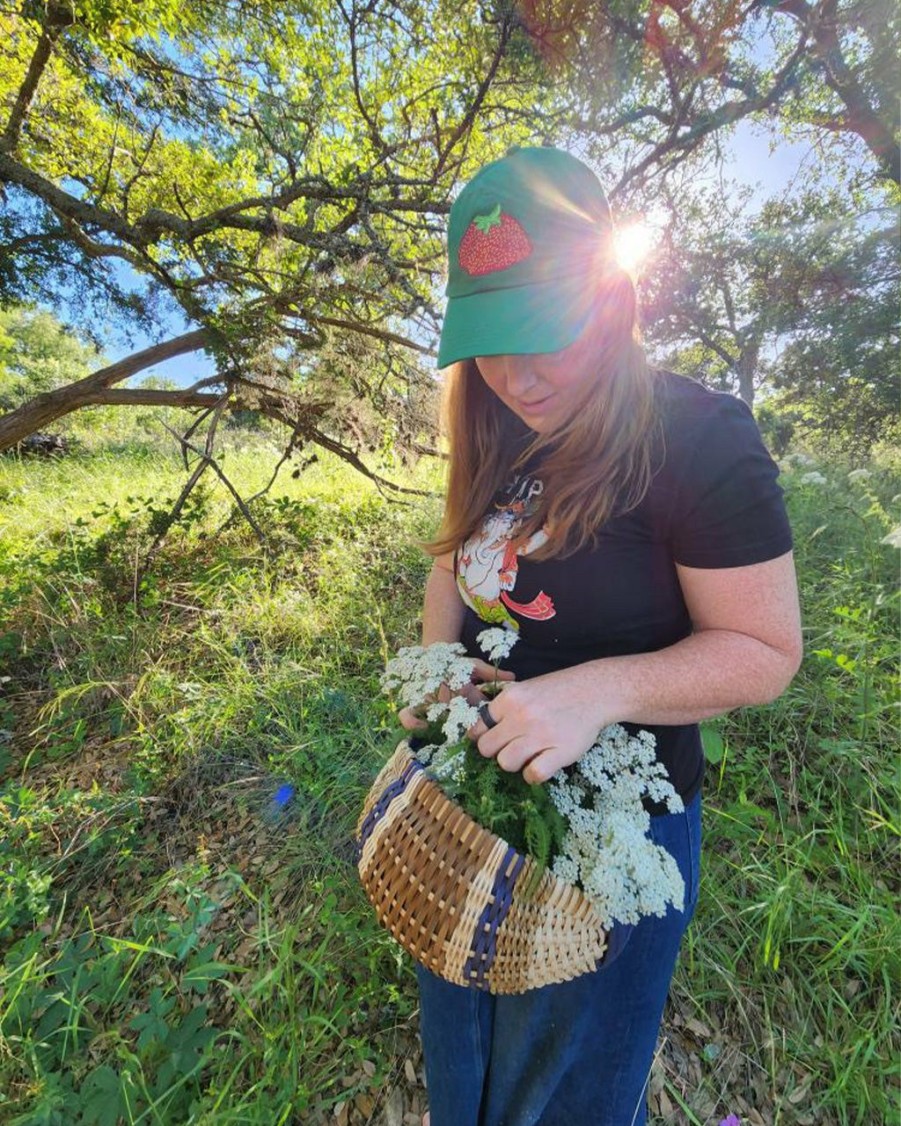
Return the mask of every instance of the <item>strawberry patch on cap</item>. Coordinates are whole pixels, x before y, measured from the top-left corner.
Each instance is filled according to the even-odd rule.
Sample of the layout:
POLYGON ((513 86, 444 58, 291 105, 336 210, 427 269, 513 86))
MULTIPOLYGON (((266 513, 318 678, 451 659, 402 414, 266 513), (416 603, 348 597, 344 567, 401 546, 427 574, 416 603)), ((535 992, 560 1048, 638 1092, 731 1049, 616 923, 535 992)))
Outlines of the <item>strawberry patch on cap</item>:
POLYGON ((517 220, 500 209, 502 205, 498 204, 489 214, 475 216, 461 239, 458 250, 458 263, 467 274, 474 277, 505 270, 528 258, 532 252, 532 245, 525 231, 517 220))

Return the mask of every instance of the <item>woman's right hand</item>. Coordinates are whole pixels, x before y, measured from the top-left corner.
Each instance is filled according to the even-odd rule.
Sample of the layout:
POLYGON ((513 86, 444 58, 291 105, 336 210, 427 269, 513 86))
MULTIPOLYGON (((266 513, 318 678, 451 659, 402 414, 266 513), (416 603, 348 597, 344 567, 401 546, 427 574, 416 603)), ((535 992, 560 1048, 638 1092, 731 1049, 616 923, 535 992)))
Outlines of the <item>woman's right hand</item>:
MULTIPOLYGON (((482 690, 483 685, 513 681, 515 677, 514 673, 504 670, 498 670, 491 664, 483 660, 474 658, 471 683, 459 690, 459 694, 464 695, 470 704, 477 706, 489 699, 482 690)), ((405 706, 398 714, 399 721, 404 729, 408 731, 424 730, 428 725, 417 713, 417 709, 405 706)), ((450 689, 443 685, 436 698, 441 702, 447 702, 452 696, 450 689)))

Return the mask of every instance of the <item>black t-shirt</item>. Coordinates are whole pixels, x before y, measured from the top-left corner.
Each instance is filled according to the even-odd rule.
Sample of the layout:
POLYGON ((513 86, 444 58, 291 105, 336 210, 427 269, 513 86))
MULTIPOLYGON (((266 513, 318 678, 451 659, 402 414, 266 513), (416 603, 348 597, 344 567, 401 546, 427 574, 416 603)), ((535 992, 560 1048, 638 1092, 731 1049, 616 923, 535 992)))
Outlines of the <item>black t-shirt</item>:
MULTIPOLYGON (((566 558, 534 562, 528 558, 545 536, 541 531, 517 551, 510 546, 521 523, 544 490, 539 467, 529 467, 500 491, 481 527, 455 554, 456 582, 467 607, 461 639, 470 655, 483 657, 475 638, 488 624, 508 624, 517 629, 520 638, 502 665, 522 680, 598 658, 656 651, 685 638, 693 631, 677 577, 676 563, 695 568, 728 568, 770 560, 791 550, 791 536, 775 467, 746 405, 732 395, 711 391, 689 378, 663 372, 658 374, 657 396, 661 419, 660 458, 648 492, 638 506, 607 521, 595 544, 566 558)), ((703 756, 698 726, 640 725, 655 735, 658 758, 668 771, 671 782, 687 803, 698 792, 703 774, 703 756)))

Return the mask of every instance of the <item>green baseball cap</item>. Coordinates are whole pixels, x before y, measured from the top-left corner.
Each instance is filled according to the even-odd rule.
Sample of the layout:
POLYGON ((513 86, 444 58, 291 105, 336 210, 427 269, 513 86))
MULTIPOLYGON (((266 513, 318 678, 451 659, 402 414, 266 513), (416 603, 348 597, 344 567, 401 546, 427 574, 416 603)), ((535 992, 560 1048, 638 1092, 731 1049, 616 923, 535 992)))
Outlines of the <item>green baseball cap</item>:
POLYGON ((483 167, 462 190, 450 210, 448 233, 449 272, 446 293, 448 300, 439 346, 438 367, 482 355, 548 353, 571 345, 581 333, 592 305, 595 279, 613 262, 613 226, 609 205, 595 173, 573 155, 556 148, 513 148, 506 156, 483 167))

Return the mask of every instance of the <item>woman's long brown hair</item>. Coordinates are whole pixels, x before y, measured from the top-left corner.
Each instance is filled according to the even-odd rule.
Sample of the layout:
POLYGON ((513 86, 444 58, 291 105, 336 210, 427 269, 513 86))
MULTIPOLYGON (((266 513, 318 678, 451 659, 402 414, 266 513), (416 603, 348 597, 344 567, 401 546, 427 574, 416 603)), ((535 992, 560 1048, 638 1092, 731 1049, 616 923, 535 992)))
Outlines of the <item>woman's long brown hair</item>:
POLYGON ((601 527, 614 514, 634 508, 647 492, 653 471, 652 462, 656 424, 653 377, 640 342, 637 323, 637 299, 631 278, 615 269, 601 282, 590 331, 597 341, 598 377, 584 401, 563 426, 550 434, 536 435, 488 389, 473 360, 464 360, 448 369, 443 416, 451 453, 444 516, 436 538, 424 547, 433 556, 455 550, 476 530, 500 488, 533 457, 542 454, 540 474, 545 486, 538 509, 526 519, 516 538, 519 544, 544 527, 549 540, 530 555, 531 560, 567 556, 594 542, 601 527))

